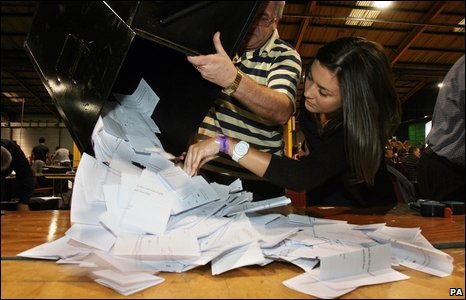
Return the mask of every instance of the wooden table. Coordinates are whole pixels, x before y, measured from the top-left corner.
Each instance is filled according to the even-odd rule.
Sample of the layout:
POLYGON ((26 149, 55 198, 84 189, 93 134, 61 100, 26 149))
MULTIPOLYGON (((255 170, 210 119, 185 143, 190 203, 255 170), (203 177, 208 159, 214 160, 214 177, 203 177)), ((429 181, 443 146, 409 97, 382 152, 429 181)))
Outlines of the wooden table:
POLYGON ((77 174, 73 173, 71 174, 43 174, 44 177, 48 179, 57 179, 70 180, 74 180, 76 175, 77 174))
MULTIPOLYGON (((58 265, 53 261, 36 260, 17 258, 16 254, 40 244, 61 237, 70 226, 69 211, 42 211, 20 212, 12 211, 1 217, 2 298, 128 298, 94 282, 86 275, 87 269, 68 265, 58 265)), ((385 222, 390 226, 409 227, 421 227, 423 235, 433 244, 439 246, 454 258, 454 270, 451 276, 441 278, 403 267, 394 267, 412 278, 408 280, 371 286, 361 287, 341 298, 456 298, 449 295, 450 288, 460 288, 465 293, 464 215, 453 216, 452 218, 424 218, 413 212, 399 207, 383 215, 338 208, 328 209, 313 208, 309 209, 284 209, 290 212, 305 212, 318 217, 327 216, 328 218, 346 220, 354 224, 361 224, 385 222)), ((211 275, 210 265, 204 266, 182 273, 165 273, 159 274, 167 280, 161 284, 129 296, 133 298, 295 298, 314 298, 285 287, 282 282, 303 272, 300 268, 288 263, 274 262, 264 267, 254 266, 243 267, 215 276, 211 275)))
MULTIPOLYGON (((55 180, 67 180, 71 181, 71 183, 73 186, 76 173, 49 173, 42 175, 47 179, 52 179, 53 189, 53 196, 56 196, 56 191, 55 180)), ((71 205, 71 196, 68 198, 65 197, 63 191, 63 185, 59 185, 59 193, 61 201, 59 204, 59 208, 62 208, 69 209, 71 205)), ((63 181, 62 184, 64 184, 63 181)))

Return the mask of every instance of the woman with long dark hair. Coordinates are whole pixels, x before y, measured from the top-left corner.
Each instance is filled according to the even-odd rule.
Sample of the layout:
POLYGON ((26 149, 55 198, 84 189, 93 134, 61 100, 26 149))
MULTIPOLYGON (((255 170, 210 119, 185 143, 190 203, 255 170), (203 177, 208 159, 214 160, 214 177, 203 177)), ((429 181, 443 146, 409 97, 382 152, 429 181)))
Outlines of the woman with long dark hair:
POLYGON ((257 151, 253 145, 224 136, 213 138, 191 145, 185 159, 185 172, 194 176, 203 164, 218 155, 228 155, 255 174, 276 184, 297 191, 307 190, 307 205, 345 205, 366 207, 381 206, 397 203, 391 180, 384 161, 384 146, 399 124, 401 115, 401 105, 395 91, 390 64, 381 45, 366 39, 357 37, 344 37, 331 42, 320 48, 312 64, 306 73, 305 90, 298 119, 309 149, 309 154, 299 161, 257 151))

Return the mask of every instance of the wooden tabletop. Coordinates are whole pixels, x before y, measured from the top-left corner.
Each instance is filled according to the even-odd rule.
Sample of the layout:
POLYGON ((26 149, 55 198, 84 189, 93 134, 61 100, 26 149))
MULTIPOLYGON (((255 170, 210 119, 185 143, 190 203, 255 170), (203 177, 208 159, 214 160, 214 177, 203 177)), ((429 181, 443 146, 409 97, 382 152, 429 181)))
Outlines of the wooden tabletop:
MULTIPOLYGON (((62 236, 70 226, 70 212, 63 210, 58 211, 38 211, 22 212, 8 211, 1 218, 1 242, 2 298, 126 298, 112 290, 95 283, 86 275, 87 269, 76 266, 59 265, 52 261, 48 261, 17 258, 16 254, 48 241, 54 240, 62 236)), ((316 217, 325 217, 344 220, 354 224, 364 224, 385 222, 388 226, 411 227, 420 227, 424 236, 434 245, 440 245, 443 250, 454 258, 454 270, 452 275, 441 278, 403 267, 393 267, 411 277, 409 280, 359 288, 341 298, 450 298, 450 288, 460 288, 465 293, 464 248, 464 215, 453 216, 452 218, 423 218, 415 212, 398 207, 385 214, 363 212, 342 208, 314 208, 298 209, 286 208, 287 212, 304 212, 316 217), (458 247, 458 243, 462 243, 463 247, 458 247)), ((303 273, 301 269, 289 263, 275 262, 263 267, 255 266, 242 267, 216 276, 211 275, 210 264, 182 273, 163 273, 159 275, 167 280, 164 283, 132 295, 131 298, 298 298, 312 298, 311 296, 294 291, 284 286, 281 282, 303 273)))
MULTIPOLYGON (((454 215, 450 218, 430 217, 423 217, 417 212, 409 209, 405 205, 400 205, 382 215, 378 212, 358 211, 347 208, 322 208, 318 207, 306 208, 294 208, 290 206, 269 211, 278 212, 285 214, 294 213, 340 220, 345 220, 353 224, 360 224, 385 223, 389 226, 400 227, 420 227, 424 236, 438 249, 453 248, 464 248, 465 236, 465 215, 454 215)), ((1 257, 11 257, 21 252, 46 242, 55 240, 62 236, 70 226, 70 210, 44 211, 27 212, 7 211, 1 219, 1 257)))
POLYGON ((58 174, 60 173, 55 174, 49 173, 51 174, 43 174, 44 178, 51 179, 61 179, 74 180, 76 175, 75 173, 69 174, 63 173, 65 174, 58 174))
MULTIPOLYGON (((29 298, 61 299, 70 298, 77 299, 142 298, 161 299, 182 298, 194 299, 199 298, 232 299, 262 298, 283 299, 310 299, 314 297, 290 289, 284 286, 282 282, 303 273, 301 269, 289 263, 275 262, 263 267, 253 266, 238 268, 216 276, 211 275, 210 264, 182 273, 164 273, 158 274, 166 280, 159 285, 147 289, 129 296, 125 297, 110 289, 93 282, 86 274, 88 269, 70 265, 59 265, 52 261, 31 260, 11 261, 1 260, 2 276, 2 298, 31 299, 29 298)), ((413 298, 436 299, 465 298, 463 297, 450 297, 449 292, 452 287, 461 288, 464 294, 465 289, 464 264, 464 249, 446 249, 445 252, 451 255, 455 260, 455 267, 452 275, 442 278, 402 267, 393 267, 397 270, 410 277, 410 279, 391 283, 361 287, 340 297, 346 299, 362 298, 369 299, 400 299, 413 298)))

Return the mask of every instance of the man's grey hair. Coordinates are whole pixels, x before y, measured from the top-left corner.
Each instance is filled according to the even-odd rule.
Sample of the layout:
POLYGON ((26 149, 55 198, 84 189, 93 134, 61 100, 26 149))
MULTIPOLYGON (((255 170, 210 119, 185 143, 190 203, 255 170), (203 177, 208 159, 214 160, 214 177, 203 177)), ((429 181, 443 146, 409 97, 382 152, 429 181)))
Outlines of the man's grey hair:
POLYGON ((1 172, 5 171, 6 170, 10 167, 12 161, 12 157, 11 154, 5 147, 1 146, 1 172))
POLYGON ((279 21, 282 18, 283 14, 284 8, 286 1, 278 1, 276 2, 275 11, 275 16, 279 21))

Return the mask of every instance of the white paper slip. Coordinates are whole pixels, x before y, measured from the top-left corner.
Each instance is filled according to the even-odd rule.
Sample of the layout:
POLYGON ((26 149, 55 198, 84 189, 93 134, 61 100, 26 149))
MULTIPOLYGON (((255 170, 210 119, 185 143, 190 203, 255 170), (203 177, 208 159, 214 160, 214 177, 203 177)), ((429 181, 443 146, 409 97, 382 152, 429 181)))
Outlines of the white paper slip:
POLYGON ((94 271, 91 273, 93 277, 98 277, 94 280, 98 283, 111 288, 123 295, 127 296, 152 286, 162 283, 166 279, 144 272, 120 272, 110 269, 104 269, 102 270, 94 271))
POLYGON ((238 214, 242 212, 253 212, 267 209, 276 207, 285 206, 291 203, 291 199, 284 196, 274 198, 255 202, 250 202, 243 204, 235 206, 229 207, 224 211, 224 215, 231 216, 238 214))
POLYGON ((284 285, 291 289, 319 298, 324 298, 329 299, 336 298, 350 292, 356 288, 342 289, 337 290, 323 284, 306 272, 293 278, 287 280, 283 282, 284 285))
POLYGON ((24 257, 32 258, 45 259, 56 260, 60 258, 64 258, 73 256, 83 252, 89 253, 89 250, 87 249, 75 247, 69 244, 70 236, 64 236, 54 241, 45 243, 37 246, 30 249, 17 254, 17 256, 24 257))
POLYGON ((200 252, 199 245, 197 241, 197 237, 193 234, 186 231, 180 230, 172 233, 160 236, 149 235, 121 234, 118 238, 113 249, 113 254, 128 257, 136 257, 143 260, 174 260, 193 259, 200 256, 200 252))

